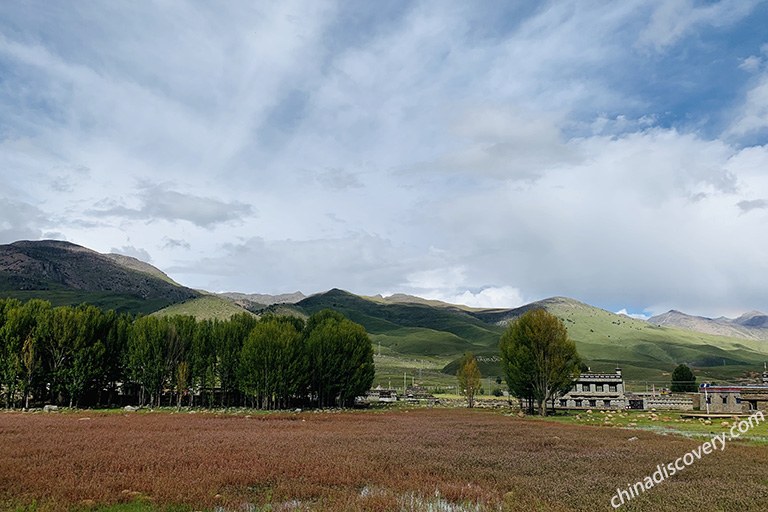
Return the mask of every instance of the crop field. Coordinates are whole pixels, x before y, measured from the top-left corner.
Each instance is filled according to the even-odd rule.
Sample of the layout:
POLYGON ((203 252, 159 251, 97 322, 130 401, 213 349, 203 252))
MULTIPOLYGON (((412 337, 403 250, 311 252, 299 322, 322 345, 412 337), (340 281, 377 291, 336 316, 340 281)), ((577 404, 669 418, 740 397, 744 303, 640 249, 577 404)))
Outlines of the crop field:
MULTIPOLYGON (((640 430, 523 419, 496 411, 438 408, 406 408, 390 410, 264 414, 137 412, 0 413, 0 506, 3 510, 28 511, 102 510, 111 511, 197 510, 234 511, 284 510, 531 511, 611 511, 610 499, 616 491, 653 473, 657 464, 665 464, 700 446, 701 441, 640 430)), ((721 451, 711 453, 619 508, 630 511, 726 511, 763 510, 768 497, 768 446, 731 442, 721 451)))

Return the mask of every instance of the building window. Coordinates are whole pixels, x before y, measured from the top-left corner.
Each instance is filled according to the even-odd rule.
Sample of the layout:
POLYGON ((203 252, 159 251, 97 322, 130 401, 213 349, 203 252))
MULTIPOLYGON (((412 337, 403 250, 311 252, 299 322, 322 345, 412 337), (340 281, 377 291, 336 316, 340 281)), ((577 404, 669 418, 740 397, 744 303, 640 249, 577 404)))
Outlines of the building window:
POLYGON ((739 397, 735 397, 735 400, 736 404, 741 404, 741 398, 739 397))
POLYGON ((603 402, 605 407, 610 407, 611 403, 611 401, 609 400, 604 400, 603 402))
POLYGON ((560 406, 563 407, 567 407, 567 400, 565 399, 561 399, 560 402, 560 406))
POLYGON ((575 407, 582 407, 582 400, 575 400, 575 407))
POLYGON ((711 397, 707 396, 706 401, 707 404, 711 404, 711 397))
POLYGON ((597 403, 597 401, 595 400, 589 400, 589 403, 590 407, 596 407, 597 403))
POLYGON ((603 390, 603 385, 601 384, 596 384, 595 387, 595 391, 598 392, 602 392, 603 390))
POLYGON ((609 391, 612 392, 617 392, 617 386, 614 384, 610 384, 609 387, 609 391))
POLYGON ((727 396, 722 396, 722 402, 723 404, 727 404, 728 403, 727 396))
POLYGON ((589 392, 590 390, 590 384, 582 384, 582 391, 585 392, 589 392))

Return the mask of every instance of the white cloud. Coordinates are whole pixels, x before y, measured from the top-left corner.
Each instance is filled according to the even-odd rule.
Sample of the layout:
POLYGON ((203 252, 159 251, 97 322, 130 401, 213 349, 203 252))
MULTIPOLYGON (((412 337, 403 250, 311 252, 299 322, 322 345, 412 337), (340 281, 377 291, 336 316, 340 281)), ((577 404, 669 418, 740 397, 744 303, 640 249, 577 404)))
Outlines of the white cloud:
POLYGON ((658 52, 662 51, 675 43, 690 33, 707 26, 719 27, 730 24, 748 15, 760 1, 758 0, 723 0, 713 3, 708 3, 703 6, 697 6, 694 0, 682 0, 674 1, 658 0, 649 24, 639 37, 638 44, 642 46, 651 46, 658 52))
POLYGON ((743 103, 740 107, 731 125, 726 131, 725 135, 732 137, 740 137, 750 133, 768 128, 768 71, 760 76, 756 85, 746 93, 746 97, 743 103))
POLYGON ((37 238, 51 232, 101 251, 117 248, 150 248, 154 263, 188 286, 251 292, 318 291, 336 286, 365 294, 404 292, 481 306, 512 306, 524 299, 566 294, 597 305, 626 304, 637 310, 662 304, 713 315, 724 303, 765 310, 766 242, 760 237, 768 212, 762 205, 768 195, 764 53, 744 25, 764 21, 765 10, 751 2, 567 2, 505 3, 424 2, 391 6, 329 2, 232 3, 218 6, 129 3, 53 6, 46 2, 0 3, 0 65, 5 72, 0 101, 0 239, 37 238), (740 46, 729 44, 735 31, 741 31, 740 46))
POLYGON ((641 313, 628 313, 627 309, 626 308, 622 308, 622 309, 616 312, 614 314, 627 316, 631 318, 643 320, 648 320, 649 316, 641 313))
POLYGON ((472 291, 467 290, 462 293, 458 294, 439 297, 433 297, 446 302, 480 308, 514 308, 525 304, 520 290, 510 286, 503 286, 501 287, 489 287, 473 293, 472 291))

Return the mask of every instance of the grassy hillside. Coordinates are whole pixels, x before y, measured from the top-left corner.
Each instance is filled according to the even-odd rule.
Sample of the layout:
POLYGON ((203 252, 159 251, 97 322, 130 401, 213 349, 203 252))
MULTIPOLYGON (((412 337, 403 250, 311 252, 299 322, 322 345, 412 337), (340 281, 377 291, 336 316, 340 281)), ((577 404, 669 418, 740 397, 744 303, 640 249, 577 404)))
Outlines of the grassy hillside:
POLYGON ((498 340, 507 322, 533 308, 542 307, 561 318, 585 361, 594 371, 611 371, 618 365, 622 367, 625 377, 635 389, 642 389, 647 385, 668 385, 670 373, 678 363, 686 363, 693 367, 699 379, 728 381, 741 377, 748 371, 757 371, 768 357, 768 341, 755 341, 704 334, 676 328, 662 327, 622 316, 567 298, 552 298, 511 310, 477 310, 456 308, 449 305, 399 301, 359 297, 340 290, 333 290, 327 293, 315 295, 297 303, 294 310, 310 314, 325 308, 335 309, 350 319, 365 326, 371 336, 377 356, 377 380, 386 382, 391 378, 394 385, 402 386, 404 372, 409 382, 421 372, 425 385, 446 386, 454 384, 457 359, 467 350, 477 354, 482 375, 494 378, 502 375, 497 348, 498 340))
POLYGON ((104 291, 87 291, 68 289, 51 285, 47 289, 29 290, 17 290, 0 287, 0 298, 12 298, 25 302, 32 299, 38 299, 48 301, 55 307, 62 306, 75 306, 85 303, 107 310, 112 309, 119 313, 142 314, 150 314, 171 304, 170 300, 161 298, 157 299, 143 299, 133 295, 104 291))
POLYGON ((504 322, 516 317, 532 307, 543 307, 560 318, 565 324, 572 339, 576 342, 579 353, 594 370, 609 371, 618 364, 623 368, 626 379, 659 384, 670 382, 668 374, 678 364, 685 363, 695 368, 700 380, 704 378, 727 380, 742 376, 746 370, 757 370, 768 357, 768 341, 748 340, 700 333, 672 327, 661 327, 642 321, 619 315, 566 298, 558 297, 538 302, 516 310, 483 312, 474 314, 480 318, 495 322, 504 322))
POLYGON ((226 320, 235 314, 242 313, 247 311, 229 300, 213 295, 203 295, 203 296, 181 303, 174 304, 155 312, 154 315, 161 316, 188 315, 193 316, 199 320, 215 318, 222 320, 226 320))

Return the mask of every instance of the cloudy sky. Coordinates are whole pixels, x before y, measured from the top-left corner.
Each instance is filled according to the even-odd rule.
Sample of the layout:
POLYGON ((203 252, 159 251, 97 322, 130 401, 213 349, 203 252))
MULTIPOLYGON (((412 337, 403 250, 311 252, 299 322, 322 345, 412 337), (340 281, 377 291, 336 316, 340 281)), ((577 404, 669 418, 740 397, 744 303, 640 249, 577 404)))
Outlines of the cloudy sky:
POLYGON ((314 293, 336 287, 367 295, 401 292, 478 306, 511 306, 563 294, 607 309, 648 315, 672 308, 716 317, 768 306, 768 2, 746 0, 696 1, 387 1, 176 2, 92 1, 50 2, 0 2, 0 244, 22 239, 60 238, 101 251, 133 255, 158 266, 182 284, 214 291, 314 293))

